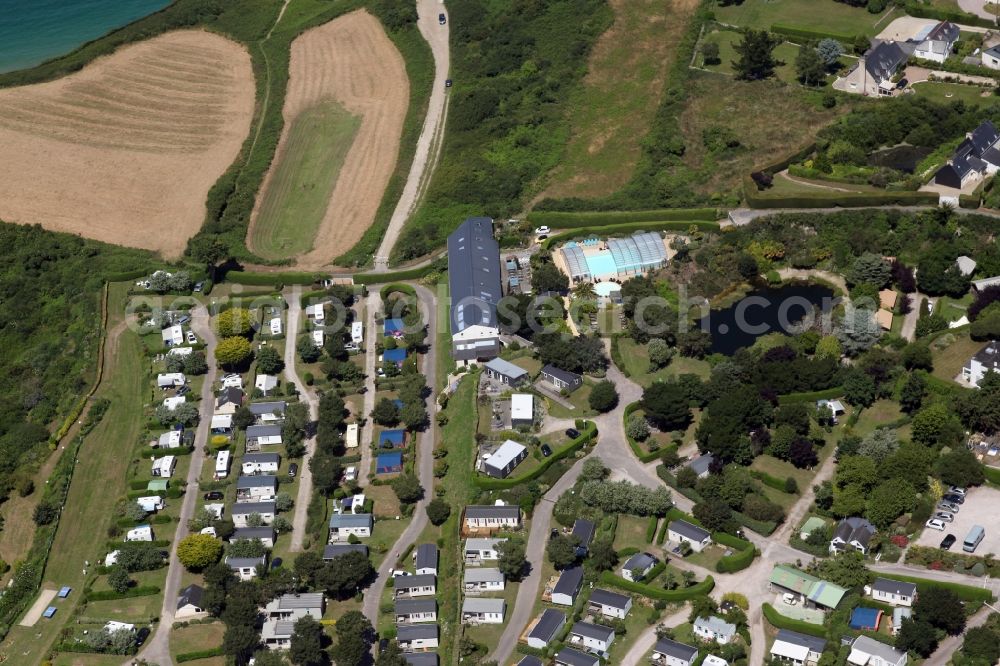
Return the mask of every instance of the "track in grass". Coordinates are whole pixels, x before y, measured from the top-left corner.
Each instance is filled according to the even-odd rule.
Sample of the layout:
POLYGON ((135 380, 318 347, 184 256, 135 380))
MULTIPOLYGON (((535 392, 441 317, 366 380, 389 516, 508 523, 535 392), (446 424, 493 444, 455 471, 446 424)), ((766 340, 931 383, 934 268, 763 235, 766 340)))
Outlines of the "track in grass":
POLYGON ((253 248, 260 256, 270 259, 290 258, 309 251, 324 217, 339 174, 362 121, 335 102, 325 101, 301 112, 293 121, 281 154, 277 157, 276 166, 263 194, 254 230, 253 248))

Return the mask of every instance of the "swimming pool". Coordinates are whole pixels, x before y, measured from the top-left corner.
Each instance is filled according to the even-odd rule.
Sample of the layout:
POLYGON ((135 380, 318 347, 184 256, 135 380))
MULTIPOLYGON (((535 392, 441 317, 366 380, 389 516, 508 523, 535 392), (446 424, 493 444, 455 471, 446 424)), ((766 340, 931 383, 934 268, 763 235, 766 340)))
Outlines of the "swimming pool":
POLYGON ((587 265, 592 276, 596 278, 617 274, 617 266, 612 253, 606 253, 594 254, 586 256, 587 265))

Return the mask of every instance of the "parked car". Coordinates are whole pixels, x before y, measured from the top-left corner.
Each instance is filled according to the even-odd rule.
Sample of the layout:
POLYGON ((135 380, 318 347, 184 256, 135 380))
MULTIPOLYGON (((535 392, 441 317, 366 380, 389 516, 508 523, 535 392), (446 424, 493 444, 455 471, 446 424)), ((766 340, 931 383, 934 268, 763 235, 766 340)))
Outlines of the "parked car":
POLYGON ((574 428, 570 428, 565 431, 566 436, 571 439, 577 439, 580 435, 579 431, 574 428))
POLYGON ((946 511, 952 513, 957 513, 960 507, 956 504, 950 503, 952 502, 942 501, 937 506, 936 510, 941 511, 946 511))
POLYGON ((224 498, 224 493, 220 491, 209 491, 204 494, 204 500, 220 500, 224 498))
POLYGON ((181 396, 186 394, 190 392, 191 390, 190 386, 188 385, 184 385, 180 387, 176 390, 176 395, 181 396))
POLYGON ((412 574, 404 570, 394 570, 392 573, 392 578, 411 576, 412 574))
POLYGON ((950 523, 954 521, 954 514, 950 512, 944 511, 940 511, 935 513, 933 517, 947 523, 950 523))
POLYGON ((945 550, 949 550, 956 540, 956 537, 952 534, 947 534, 940 544, 940 548, 945 550))
POLYGON ((197 293, 201 292, 204 286, 204 282, 198 282, 194 284, 193 290, 196 294, 197 293))
POLYGON ((345 481, 355 481, 357 478, 357 471, 355 466, 348 466, 345 471, 345 481))
POLYGON ((185 314, 185 315, 180 316, 176 321, 177 324, 183 325, 188 323, 192 320, 190 316, 185 314))
POLYGON ((298 465, 295 463, 290 463, 288 470, 288 477, 296 477, 298 470, 298 465))
POLYGON ((908 80, 905 78, 901 78, 898 82, 896 86, 896 89, 901 90, 905 88, 908 84, 908 80))
POLYGON ((965 498, 964 494, 948 493, 943 496, 943 500, 959 505, 964 504, 965 498))
POLYGON ((448 88, 452 87, 452 79, 448 78, 450 79, 446 79, 445 85, 447 89, 448 88))
POLYGON ((795 605, 797 601, 797 595, 790 593, 784 593, 782 597, 784 603, 788 605, 795 605))
POLYGON ((925 524, 925 527, 941 531, 945 531, 945 523, 938 519, 934 518, 928 520, 925 524))
POLYGON ((547 235, 551 233, 551 230, 546 224, 535 229, 534 232, 537 235, 547 235))
POLYGON ((151 631, 148 627, 143 627, 137 630, 135 639, 136 646, 141 647, 145 642, 150 635, 151 631))
POLYGON ((447 16, 443 13, 439 13, 438 19, 440 25, 445 25, 447 21, 447 16))
POLYGON ((965 497, 967 492, 966 489, 955 486, 950 486, 947 492, 951 494, 959 495, 965 497))
POLYGON ((192 331, 188 331, 186 335, 186 339, 189 344, 197 344, 198 340, 197 336, 192 331))
POLYGON ((542 444, 540 448, 541 452, 544 457, 549 457, 552 453, 552 451, 548 444, 542 444))

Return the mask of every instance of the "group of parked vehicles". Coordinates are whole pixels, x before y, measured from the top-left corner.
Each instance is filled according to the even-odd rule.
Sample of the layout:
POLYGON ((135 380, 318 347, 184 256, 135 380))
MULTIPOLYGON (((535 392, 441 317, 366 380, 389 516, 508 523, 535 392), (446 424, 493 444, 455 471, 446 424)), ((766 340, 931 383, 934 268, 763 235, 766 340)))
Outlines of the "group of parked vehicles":
MULTIPOLYGON (((937 507, 933 517, 926 522, 926 527, 942 531, 946 529, 948 524, 954 522, 955 514, 959 512, 966 499, 966 489, 953 486, 943 496, 937 507)), ((963 541, 963 551, 973 553, 985 537, 985 528, 980 525, 973 525, 963 541)), ((941 549, 948 550, 954 545, 958 538, 953 534, 947 534, 939 545, 941 549)))

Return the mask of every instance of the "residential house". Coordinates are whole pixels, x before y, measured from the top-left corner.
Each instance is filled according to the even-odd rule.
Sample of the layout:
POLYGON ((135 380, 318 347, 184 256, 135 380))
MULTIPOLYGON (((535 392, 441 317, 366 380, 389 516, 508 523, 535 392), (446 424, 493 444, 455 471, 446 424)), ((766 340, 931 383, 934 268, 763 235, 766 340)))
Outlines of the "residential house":
POLYGON ((177 448, 181 446, 182 442, 182 430, 172 430, 160 435, 156 443, 156 448, 177 448))
POLYGON ((437 648, 439 643, 439 629, 437 624, 414 624, 398 626, 396 639, 399 644, 401 649, 408 652, 419 651, 426 651, 432 649, 437 648))
POLYGON ((395 623, 398 624, 437 622, 437 603, 435 599, 399 599, 394 602, 395 623))
POLYGON ((229 538, 230 542, 242 540, 256 540, 269 549, 273 548, 276 537, 275 530, 269 526, 263 526, 261 527, 247 527, 235 529, 233 535, 229 538))
POLYGON ((973 274, 978 264, 974 259, 966 255, 962 255, 956 258, 955 265, 963 276, 969 276, 973 274))
POLYGON ((728 622, 716 616, 711 616, 707 617, 697 617, 693 625, 693 629, 696 636, 703 639, 716 642, 720 644, 727 644, 733 640, 737 631, 736 625, 728 622))
POLYGON ((484 624, 502 624, 504 620, 505 608, 505 601, 501 598, 465 598, 462 607, 462 623, 471 625, 484 624))
POLYGON ((933 26, 926 34, 918 35, 914 41, 918 43, 913 53, 916 58, 942 63, 950 56, 955 45, 959 38, 959 26, 947 21, 942 21, 933 26))
POLYGON ((161 338, 165 346, 169 347, 181 345, 184 343, 184 336, 182 328, 180 325, 172 325, 161 330, 161 338))
POLYGON ((180 621, 205 617, 207 613, 202 603, 204 593, 204 589, 199 585, 191 584, 181 590, 177 600, 175 615, 175 619, 180 621))
POLYGON ((839 417, 844 415, 846 410, 843 404, 840 400, 831 400, 821 399, 816 402, 817 409, 821 409, 825 407, 830 413, 830 422, 835 425, 838 424, 839 417))
POLYGON ((491 454, 484 454, 481 463, 481 471, 494 478, 506 478, 527 456, 527 449, 523 445, 508 439, 491 454))
POLYGON ((528 372, 524 369, 510 362, 498 357, 491 360, 484 364, 484 371, 486 376, 500 384, 509 386, 516 387, 528 382, 530 379, 528 372))
POLYGON ((231 456, 231 452, 228 450, 224 450, 217 453, 216 460, 215 459, 214 479, 219 480, 228 476, 231 456))
POLYGON ((545 649, 556 638, 566 621, 566 614, 561 611, 549 608, 551 609, 545 609, 537 619, 527 635, 526 641, 529 647, 537 649, 545 649))
POLYGON ((568 635, 569 643, 575 647, 583 647, 589 652, 600 654, 608 651, 614 639, 615 631, 610 627, 584 622, 575 622, 568 635))
POLYGON ((844 588, 807 574, 791 566, 782 564, 774 566, 769 581, 771 585, 781 591, 797 595, 805 606, 826 609, 835 609, 848 591, 844 588))
POLYGON ((237 576, 241 581, 248 581, 257 577, 257 571, 258 567, 266 566, 266 558, 263 556, 257 558, 251 557, 225 557, 225 563, 237 576))
POLYGON ((163 498, 159 496, 148 496, 146 497, 140 497, 136 499, 136 503, 144 509, 147 513, 152 513, 162 509, 166 506, 163 498))
POLYGON ((875 97, 892 95, 896 89, 893 79, 906 63, 913 48, 912 44, 907 45, 889 41, 879 41, 861 57, 853 68, 841 79, 836 82, 835 87, 846 92, 875 97))
POLYGON ((632 606, 632 598, 629 596, 605 590, 601 588, 594 588, 591 592, 588 602, 588 606, 591 612, 598 613, 603 616, 620 619, 625 619, 629 612, 632 606))
POLYGON ((627 580, 637 582, 640 580, 654 568, 657 562, 656 558, 647 553, 636 553, 628 559, 622 567, 620 571, 621 576, 627 580))
POLYGON ((271 475, 261 476, 242 476, 238 478, 236 488, 236 502, 261 502, 270 500, 275 497, 277 489, 277 478, 271 475))
POLYGON ((496 307, 503 295, 500 276, 499 246, 493 235, 493 220, 485 217, 467 218, 447 239, 448 273, 451 301, 449 321, 452 335, 452 357, 461 364, 492 359, 499 355, 501 346, 496 307))
POLYGON ((161 389, 168 389, 182 386, 186 384, 186 378, 183 373, 175 372, 170 373, 161 373, 157 375, 157 387, 161 389))
POLYGON ((154 477, 171 478, 176 468, 177 462, 176 458, 173 454, 152 460, 151 475, 154 477))
POLYGON ((255 379, 254 387, 262 393, 262 395, 267 396, 277 388, 278 384, 278 379, 276 376, 264 374, 258 374, 255 379))
POLYGON ((137 526, 134 528, 127 531, 125 539, 126 542, 140 541, 147 542, 153 541, 153 534, 151 526, 147 524, 137 526))
POLYGON ((558 605, 573 606, 575 603, 577 595, 581 589, 583 578, 583 569, 579 565, 565 570, 561 574, 551 593, 551 602, 558 605))
POLYGON ((238 503, 233 506, 232 511, 232 519, 236 528, 248 527, 252 516, 256 514, 264 525, 271 525, 276 513, 274 501, 267 501, 256 503, 238 503))
POLYGON ((464 573, 463 579, 465 592, 468 594, 477 594, 493 592, 499 592, 505 590, 505 575, 497 568, 467 568, 464 573))
MULTIPOLYGON (((958 190, 968 187, 985 177, 996 173, 1000 166, 1000 133, 991 121, 986 120, 974 130, 959 145, 946 164, 935 173, 934 184, 958 190)), ((946 203, 958 200, 956 195, 941 194, 941 202, 946 203)))
POLYGON ((849 549, 853 549, 863 554, 867 554, 870 542, 877 530, 868 520, 860 517, 851 517, 840 521, 835 529, 829 547, 830 553, 834 554, 849 549))
POLYGON ((174 396, 166 398, 162 403, 165 408, 169 411, 173 411, 181 404, 186 403, 186 396, 182 395, 178 396, 174 396))
POLYGON ((711 535, 708 531, 689 522, 682 520, 672 520, 668 525, 668 540, 672 542, 683 543, 689 544, 692 550, 696 552, 700 552, 706 547, 712 543, 711 535))
POLYGON ((370 537, 373 526, 373 519, 372 514, 336 514, 331 516, 329 522, 329 539, 330 543, 348 539, 352 535, 358 538, 365 538, 370 537))
POLYGON ((519 528, 521 524, 520 508, 517 506, 499 504, 495 505, 470 505, 465 508, 465 524, 468 529, 477 530, 495 530, 505 528, 519 528))
POLYGON ((253 425, 246 428, 246 439, 248 447, 256 447, 282 444, 281 425, 253 425))
POLYGON ((508 539, 502 538, 468 538, 465 544, 465 561, 466 565, 478 565, 485 561, 495 561, 499 559, 498 545, 508 539))
POLYGON ((992 277, 971 281, 972 290, 974 294, 980 293, 988 287, 1000 286, 1000 276, 994 276, 992 277))
POLYGON ((232 435, 233 429, 233 414, 213 414, 210 424, 210 427, 212 434, 232 435))
POLYGON ((896 606, 912 606, 917 596, 916 584, 878 577, 870 586, 865 586, 865 592, 869 594, 874 600, 896 606))
POLYGON ((530 394, 524 394, 518 393, 511 396, 511 425, 516 428, 521 427, 531 427, 534 423, 534 396, 530 394))
POLYGON ((259 424, 266 425, 283 422, 286 408, 286 402, 282 401, 270 401, 266 402, 250 403, 247 407, 254 416, 259 424))
POLYGON ((965 364, 962 369, 962 378, 970 385, 977 388, 987 372, 1000 372, 1000 344, 995 340, 988 343, 965 364))
POLYGON ((404 597, 436 596, 436 576, 432 574, 425 574, 424 575, 400 576, 394 579, 394 594, 395 598, 404 597))
POLYGON ((855 638, 846 662, 857 666, 905 666, 908 659, 908 654, 867 636, 862 635, 855 638))
POLYGON ((789 662, 794 666, 816 665, 826 647, 826 640, 817 637, 796 632, 781 628, 778 632, 770 651, 772 657, 785 662, 789 662))
POLYGON ((593 539, 596 528, 593 522, 585 519, 577 519, 574 522, 571 537, 577 539, 577 544, 576 553, 578 557, 586 557, 589 552, 589 546, 593 539))
POLYGON ((438 563, 439 555, 437 545, 430 543, 425 543, 417 546, 413 556, 416 574, 420 575, 425 574, 432 574, 437 575, 438 571, 438 563))
POLYGON ((217 396, 214 411, 215 414, 234 414, 238 408, 243 405, 244 395, 242 389, 235 387, 224 387, 217 396))
POLYGON ((359 552, 368 557, 368 546, 363 544, 335 543, 337 544, 329 544, 324 547, 323 557, 324 561, 329 561, 352 552, 359 552))
POLYGON ((555 666, 600 666, 601 662, 598 657, 568 647, 564 647, 555 654, 554 661, 555 666))
POLYGON ((655 644, 651 658, 651 662, 656 665, 675 666, 691 666, 697 658, 698 652, 697 648, 668 639, 660 639, 655 644))
POLYGON ((710 453, 705 453, 692 460, 688 465, 695 473, 698 479, 708 477, 710 471, 710 467, 714 459, 713 455, 710 453))
POLYGON ((562 391, 573 392, 582 385, 583 379, 581 375, 555 367, 554 365, 548 364, 541 369, 541 379, 546 382, 554 386, 557 390, 562 391))
POLYGON ((308 615, 318 621, 322 619, 324 608, 324 598, 322 593, 304 593, 300 594, 285 594, 269 602, 264 609, 265 620, 261 632, 261 642, 270 649, 288 649, 291 644, 291 639, 296 621, 308 615))
POLYGON ((981 62, 983 66, 995 70, 1000 70, 1000 45, 981 50, 981 62))
POLYGON ((280 464, 280 455, 277 453, 246 453, 241 460, 241 473, 245 476, 268 475, 273 475, 277 474, 280 464))

